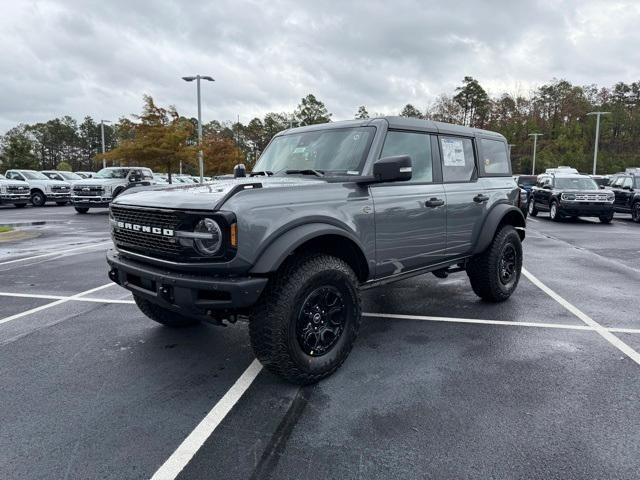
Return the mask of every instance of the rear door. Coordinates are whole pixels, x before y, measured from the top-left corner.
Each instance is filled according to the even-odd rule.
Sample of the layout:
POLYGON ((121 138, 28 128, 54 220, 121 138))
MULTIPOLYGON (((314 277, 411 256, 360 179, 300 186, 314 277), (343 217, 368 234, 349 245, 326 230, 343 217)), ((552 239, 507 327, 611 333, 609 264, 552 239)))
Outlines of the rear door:
POLYGON ((440 169, 435 136, 427 132, 396 130, 388 130, 380 158, 397 155, 409 155, 412 160, 412 180, 405 182, 394 182, 375 184, 370 187, 375 209, 376 265, 376 277, 380 278, 413 270, 443 261, 446 245, 445 218, 446 204, 440 169))
POLYGON ((447 216, 446 220, 447 236, 447 257, 452 257, 464 255, 472 249, 474 233, 480 228, 486 214, 489 197, 483 187, 482 183, 478 182, 477 157, 475 139, 470 137, 443 134, 439 136, 439 147, 441 151, 443 180, 447 203, 447 216))
POLYGON ((633 178, 630 176, 624 178, 624 180, 622 184, 620 196, 620 207, 626 211, 630 211, 631 207, 631 201, 633 197, 633 192, 632 194, 633 186, 633 178))

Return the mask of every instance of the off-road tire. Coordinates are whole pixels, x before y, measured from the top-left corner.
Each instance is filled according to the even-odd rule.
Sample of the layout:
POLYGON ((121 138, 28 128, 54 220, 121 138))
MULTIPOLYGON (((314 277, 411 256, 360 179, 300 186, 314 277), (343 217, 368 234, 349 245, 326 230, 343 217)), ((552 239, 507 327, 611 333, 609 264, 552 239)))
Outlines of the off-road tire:
POLYGON ((352 269, 342 260, 328 255, 319 254, 304 257, 293 257, 285 263, 269 282, 250 317, 249 330, 251 343, 256 356, 267 370, 294 384, 312 384, 334 373, 342 364, 349 354, 357 336, 361 320, 361 302, 358 286, 358 280, 352 269), (316 290, 325 286, 329 286, 338 290, 344 301, 345 316, 343 329, 335 344, 325 353, 319 356, 311 356, 304 351, 299 342, 296 328, 298 317, 306 299, 316 290))
POLYGON ((46 196, 41 192, 37 191, 31 194, 31 199, 30 199, 33 206, 38 207, 42 207, 46 202, 46 196))
POLYGON ((505 225, 496 233, 490 246, 483 252, 471 258, 466 269, 473 291, 482 299, 492 302, 501 302, 507 300, 515 290, 520 279, 522 264, 522 249, 520 237, 514 227, 510 225, 505 225), (505 285, 500 278, 500 261, 507 245, 512 246, 516 253, 515 266, 515 276, 511 282, 505 285))
POLYGON ((77 213, 82 214, 86 214, 89 210, 89 208, 85 207, 74 207, 77 213))
POLYGON ((562 216, 559 211, 559 207, 558 202, 554 201, 551 202, 549 211, 550 219, 557 222, 561 220, 562 216))
POLYGON ((149 318, 165 326, 173 328, 182 328, 191 326, 201 323, 196 319, 188 317, 163 308, 157 305, 152 303, 141 297, 134 295, 134 299, 139 309, 149 318))
POLYGON ((640 223, 640 201, 637 201, 632 204, 631 211, 631 216, 633 221, 637 223, 640 223))
POLYGON ((533 217, 537 216, 538 212, 538 210, 535 206, 535 204, 533 198, 531 198, 528 203, 528 211, 529 215, 533 217))
POLYGON ((608 224, 613 220, 614 214, 612 213, 608 215, 599 216, 599 219, 601 223, 608 224))

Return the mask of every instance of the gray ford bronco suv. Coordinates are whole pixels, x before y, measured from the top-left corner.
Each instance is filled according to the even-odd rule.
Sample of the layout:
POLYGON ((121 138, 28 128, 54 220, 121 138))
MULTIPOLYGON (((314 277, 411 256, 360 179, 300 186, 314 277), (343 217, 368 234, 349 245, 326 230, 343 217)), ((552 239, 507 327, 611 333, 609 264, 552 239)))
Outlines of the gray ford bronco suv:
POLYGON ((515 290, 520 278, 525 220, 519 208, 520 193, 512 178, 506 139, 497 133, 423 120, 389 117, 301 127, 281 132, 273 138, 249 176, 200 185, 161 186, 124 192, 110 205, 110 220, 115 248, 108 252, 109 276, 115 282, 132 291, 139 309, 153 320, 171 327, 182 327, 202 321, 234 323, 238 315, 248 316, 250 338, 255 354, 266 368, 293 383, 309 384, 333 373, 349 355, 361 322, 360 291, 431 271, 438 277, 465 270, 475 293, 487 301, 506 301, 515 290))

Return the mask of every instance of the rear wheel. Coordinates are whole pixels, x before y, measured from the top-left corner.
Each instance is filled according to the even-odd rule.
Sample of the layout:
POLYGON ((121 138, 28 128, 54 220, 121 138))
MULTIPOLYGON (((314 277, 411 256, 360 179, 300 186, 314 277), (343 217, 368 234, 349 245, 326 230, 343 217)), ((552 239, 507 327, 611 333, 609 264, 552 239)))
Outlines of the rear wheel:
POLYGON ((314 383, 336 371, 349 355, 358 332, 361 319, 361 309, 357 278, 350 267, 343 260, 327 255, 316 255, 292 259, 272 278, 251 315, 249 327, 251 342, 256 356, 267 369, 290 382, 298 384, 314 383))
POLYGON ((528 211, 529 215, 533 217, 537 216, 538 212, 538 211, 535 206, 533 199, 533 198, 529 201, 528 206, 528 211))
POLYGON ((554 221, 559 221, 561 218, 561 214, 560 216, 558 205, 556 201, 552 201, 551 205, 550 206, 550 219, 554 221))
POLYGON ((637 223, 640 223, 640 201, 636 201, 632 206, 631 210, 632 220, 637 223))
POLYGON ((165 326, 173 328, 181 328, 195 325, 200 323, 198 320, 179 314, 150 302, 143 298, 136 295, 134 295, 134 299, 139 309, 149 318, 165 326))
POLYGON ((85 207, 75 207, 75 210, 80 214, 86 214, 89 210, 89 208, 85 207))
POLYGON ((522 265, 522 248, 520 238, 514 227, 510 225, 504 225, 496 234, 490 246, 483 252, 473 257, 469 262, 466 269, 473 290, 482 299, 493 302, 500 302, 508 299, 515 290, 519 281, 522 265))
POLYGON ((46 197, 43 193, 39 191, 36 191, 31 194, 31 202, 34 206, 39 207, 43 206, 46 202, 46 197))

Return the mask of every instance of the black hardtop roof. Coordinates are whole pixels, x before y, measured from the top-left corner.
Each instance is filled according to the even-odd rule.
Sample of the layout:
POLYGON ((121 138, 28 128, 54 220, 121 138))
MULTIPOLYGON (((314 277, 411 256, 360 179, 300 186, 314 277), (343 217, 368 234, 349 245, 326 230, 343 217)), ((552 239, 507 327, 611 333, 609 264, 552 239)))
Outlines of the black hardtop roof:
POLYGON ((367 119, 349 120, 332 122, 293 128, 279 133, 279 135, 293 133, 316 130, 340 128, 352 127, 373 126, 382 122, 386 122, 391 129, 397 129, 416 130, 454 135, 462 135, 467 136, 480 135, 506 141, 505 137, 497 132, 436 121, 406 117, 396 116, 386 116, 367 119))

